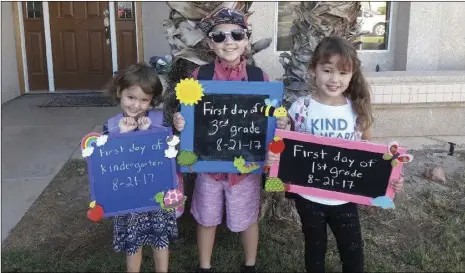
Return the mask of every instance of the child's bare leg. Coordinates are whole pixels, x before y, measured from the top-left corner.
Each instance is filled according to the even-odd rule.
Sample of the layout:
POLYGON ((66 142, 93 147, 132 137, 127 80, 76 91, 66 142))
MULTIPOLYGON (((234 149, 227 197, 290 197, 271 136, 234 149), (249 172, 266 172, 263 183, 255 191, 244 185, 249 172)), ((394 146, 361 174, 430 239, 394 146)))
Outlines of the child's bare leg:
POLYGON ((256 260, 258 245, 259 232, 258 223, 254 223, 241 233, 241 238, 244 250, 245 256, 245 265, 248 266, 254 266, 256 262, 256 260))
POLYGON ((152 248, 153 250, 153 254, 155 265, 155 272, 164 272, 162 273, 168 272, 169 262, 169 248, 159 249, 152 248))
POLYGON ((128 272, 140 272, 141 263, 142 259, 142 247, 138 249, 138 251, 133 255, 126 255, 127 271, 128 272))
POLYGON ((215 239, 216 231, 216 226, 208 227, 203 226, 199 224, 197 226, 197 243, 199 255, 200 268, 207 269, 211 268, 211 259, 213 247, 215 239))

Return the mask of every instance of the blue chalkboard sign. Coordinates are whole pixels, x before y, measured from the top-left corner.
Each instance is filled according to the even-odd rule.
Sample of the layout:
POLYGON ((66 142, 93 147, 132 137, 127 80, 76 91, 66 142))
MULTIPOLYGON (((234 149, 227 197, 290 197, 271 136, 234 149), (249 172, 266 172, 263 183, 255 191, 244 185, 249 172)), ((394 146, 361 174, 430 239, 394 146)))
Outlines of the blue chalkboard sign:
POLYGON ((168 148, 167 137, 173 135, 170 128, 161 127, 143 131, 138 131, 121 134, 110 134, 105 144, 101 146, 93 145, 93 152, 87 158, 91 200, 102 207, 104 212, 103 217, 108 217, 136 212, 145 212, 157 209, 161 206, 155 199, 155 195, 160 192, 165 192, 177 188, 176 163, 174 158, 165 158, 165 152, 168 148))
MULTIPOLYGON (((273 115, 267 116, 262 110, 267 108, 266 101, 282 102, 284 86, 282 82, 253 82, 231 81, 198 81, 203 89, 203 95, 198 103, 188 105, 181 103, 181 113, 186 121, 185 127, 181 134, 180 153, 194 153, 197 158, 194 164, 187 165, 180 164, 180 171, 186 173, 192 172, 203 173, 241 173, 241 167, 256 166, 250 173, 262 173, 268 143, 272 141, 277 121, 273 115), (235 167, 234 162, 240 157, 241 159, 235 167)), ((180 161, 192 161, 188 159, 180 161)))

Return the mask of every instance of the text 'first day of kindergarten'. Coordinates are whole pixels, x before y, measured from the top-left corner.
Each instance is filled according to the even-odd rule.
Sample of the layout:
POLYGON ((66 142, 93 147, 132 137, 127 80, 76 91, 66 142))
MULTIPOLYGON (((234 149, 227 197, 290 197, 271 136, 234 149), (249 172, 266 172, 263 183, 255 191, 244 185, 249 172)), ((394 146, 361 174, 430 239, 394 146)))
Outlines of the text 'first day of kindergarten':
POLYGON ((148 160, 149 161, 137 162, 128 162, 122 161, 121 163, 115 164, 106 165, 100 164, 100 166, 101 174, 118 172, 134 169, 138 170, 137 171, 137 174, 141 172, 143 168, 150 167, 157 167, 163 164, 164 163, 160 161, 156 161, 148 160))

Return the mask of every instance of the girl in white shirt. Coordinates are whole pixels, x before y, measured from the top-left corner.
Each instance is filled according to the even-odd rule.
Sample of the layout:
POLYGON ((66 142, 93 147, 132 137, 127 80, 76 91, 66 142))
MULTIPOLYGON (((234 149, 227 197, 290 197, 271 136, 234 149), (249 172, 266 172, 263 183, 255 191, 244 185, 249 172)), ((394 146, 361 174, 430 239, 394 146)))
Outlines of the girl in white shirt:
MULTIPOLYGON (((361 72, 360 65, 356 49, 346 40, 340 37, 335 36, 324 38, 317 46, 309 66, 309 72, 313 79, 317 89, 314 94, 301 97, 292 104, 288 112, 290 116, 277 119, 277 127, 310 134, 354 140, 371 140, 371 127, 373 120, 369 86, 361 72)), ((363 246, 357 204, 305 195, 294 194, 295 204, 301 219, 302 229, 305 239, 305 261, 307 272, 325 272, 325 258, 327 243, 327 224, 335 236, 342 264, 343 272, 363 272, 364 265, 363 246)), ((396 193, 403 187, 403 178, 390 182, 396 193)), ((279 159, 278 155, 268 152, 268 166, 279 159)))

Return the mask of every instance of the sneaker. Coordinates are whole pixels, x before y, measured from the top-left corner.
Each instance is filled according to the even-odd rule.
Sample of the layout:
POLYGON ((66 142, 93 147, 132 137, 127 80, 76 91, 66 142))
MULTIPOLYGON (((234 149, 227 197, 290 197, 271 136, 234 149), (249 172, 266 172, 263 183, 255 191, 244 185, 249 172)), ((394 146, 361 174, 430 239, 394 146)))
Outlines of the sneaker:
POLYGON ((214 267, 212 267, 208 269, 202 268, 198 268, 196 271, 196 273, 213 273, 217 272, 212 268, 214 267))
POLYGON ((257 267, 255 265, 251 266, 247 266, 243 264, 241 267, 240 272, 243 273, 258 273, 257 267))

